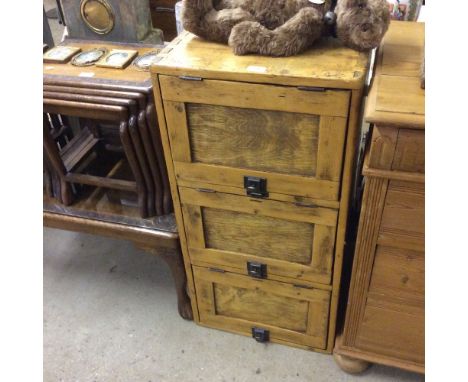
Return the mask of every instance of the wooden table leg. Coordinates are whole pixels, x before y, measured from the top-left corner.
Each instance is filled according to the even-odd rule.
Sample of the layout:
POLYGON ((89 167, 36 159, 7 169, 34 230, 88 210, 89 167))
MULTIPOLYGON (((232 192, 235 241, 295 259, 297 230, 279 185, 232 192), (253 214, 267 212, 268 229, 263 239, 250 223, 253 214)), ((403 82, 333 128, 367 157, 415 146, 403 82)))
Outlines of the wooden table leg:
POLYGON ((193 315, 190 298, 187 293, 187 282, 180 244, 178 244, 176 250, 170 250, 159 248, 151 248, 141 245, 135 244, 140 248, 148 252, 159 256, 164 259, 170 268, 175 284, 177 295, 179 316, 187 320, 193 320, 193 315))
POLYGON ((179 245, 177 251, 173 252, 165 251, 161 254, 162 257, 170 267, 175 284, 177 293, 178 303, 178 310, 181 317, 188 320, 193 320, 193 316, 190 298, 187 293, 187 282, 181 250, 179 245))

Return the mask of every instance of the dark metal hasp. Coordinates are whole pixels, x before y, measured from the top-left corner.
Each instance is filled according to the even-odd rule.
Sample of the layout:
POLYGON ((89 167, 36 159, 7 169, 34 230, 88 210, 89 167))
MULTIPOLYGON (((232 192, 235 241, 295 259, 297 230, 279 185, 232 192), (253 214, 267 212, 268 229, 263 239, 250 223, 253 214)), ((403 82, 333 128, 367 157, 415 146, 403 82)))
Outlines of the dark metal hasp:
POLYGON ((268 342, 269 340, 269 331, 265 329, 254 327, 252 327, 252 337, 258 342, 268 342))
POLYGON ((251 176, 244 176, 244 187, 248 196, 259 198, 268 197, 269 193, 267 191, 267 180, 264 178, 255 177, 251 176))

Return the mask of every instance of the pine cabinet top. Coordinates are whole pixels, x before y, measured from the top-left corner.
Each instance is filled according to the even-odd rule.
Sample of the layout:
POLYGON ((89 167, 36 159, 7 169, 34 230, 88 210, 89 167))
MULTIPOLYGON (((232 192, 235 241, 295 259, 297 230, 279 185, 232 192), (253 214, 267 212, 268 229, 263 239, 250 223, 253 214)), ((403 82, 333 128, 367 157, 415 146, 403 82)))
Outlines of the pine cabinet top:
POLYGON ((236 56, 229 46, 204 40, 188 32, 183 32, 161 52, 163 57, 160 61, 152 66, 152 73, 171 75, 181 75, 215 79, 231 80, 245 82, 269 83, 296 86, 307 86, 349 89, 359 89, 364 85, 369 62, 369 53, 358 52, 342 46, 337 39, 325 38, 302 54, 290 57, 269 57, 256 55, 236 56))

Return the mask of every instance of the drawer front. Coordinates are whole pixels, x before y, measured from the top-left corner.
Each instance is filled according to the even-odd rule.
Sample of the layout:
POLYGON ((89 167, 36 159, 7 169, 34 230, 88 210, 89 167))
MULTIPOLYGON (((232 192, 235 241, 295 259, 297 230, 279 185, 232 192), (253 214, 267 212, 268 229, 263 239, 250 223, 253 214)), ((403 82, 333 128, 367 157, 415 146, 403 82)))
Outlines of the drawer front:
POLYGON ((418 251, 424 251, 425 231, 425 187, 424 183, 417 183, 393 180, 389 180, 387 192, 383 209, 377 244, 410 249, 418 251))
POLYGON ((180 187, 179 189, 190 257, 194 264, 204 265, 208 264, 221 267, 236 268, 241 273, 248 274, 248 262, 264 264, 267 278, 278 276, 327 284, 331 281, 337 214, 336 210, 327 208, 298 206, 291 203, 250 198, 242 196, 213 192, 202 192, 195 189, 180 187))
POLYGON ((424 311, 425 291, 424 216, 424 184, 390 180, 385 197, 378 235, 371 269, 369 269, 370 279, 364 299, 364 310, 354 345, 360 349, 394 358, 420 363, 424 363, 424 311))
POLYGON ((269 330, 270 341, 290 344, 294 344, 321 349, 326 347, 330 298, 330 292, 313 288, 308 289, 296 287, 290 284, 268 280, 254 279, 244 276, 226 272, 222 273, 205 268, 193 266, 194 277, 201 324, 242 334, 250 335, 253 327, 269 330))
POLYGON ((328 200, 338 200, 347 122, 349 92, 328 90, 323 92, 303 91, 290 87, 209 80, 189 81, 169 76, 159 76, 176 175, 181 180, 198 181, 244 188, 244 175, 266 178, 268 191, 328 200))
POLYGON ((425 288, 424 281, 425 277, 424 252, 409 249, 378 245, 376 249, 364 314, 356 341, 356 346, 364 350, 404 360, 408 360, 418 363, 424 363, 424 314, 425 288))
POLYGON ((399 359, 412 361, 417 363, 424 364, 425 354, 425 337, 424 312, 423 310, 415 312, 402 310, 400 306, 390 306, 383 304, 373 304, 369 302, 366 307, 363 318, 356 341, 356 347, 363 350, 399 359))
POLYGON ((406 305, 411 305, 421 307, 424 305, 425 286, 425 267, 424 252, 378 245, 376 249, 374 261, 369 288, 369 294, 373 294, 375 299, 393 299, 401 302, 406 305))

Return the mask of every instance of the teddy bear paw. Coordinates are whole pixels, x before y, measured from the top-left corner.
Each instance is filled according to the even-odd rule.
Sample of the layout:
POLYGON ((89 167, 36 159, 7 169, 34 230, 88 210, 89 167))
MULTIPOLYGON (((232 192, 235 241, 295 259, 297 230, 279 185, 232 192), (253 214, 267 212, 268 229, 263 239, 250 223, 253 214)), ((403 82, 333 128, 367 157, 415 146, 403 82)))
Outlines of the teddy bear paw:
POLYGON ((258 39, 259 32, 263 27, 257 22, 245 21, 235 25, 231 31, 229 38, 228 44, 232 47, 234 54, 239 55, 244 55, 250 53, 254 53, 258 52, 259 48, 258 39))

